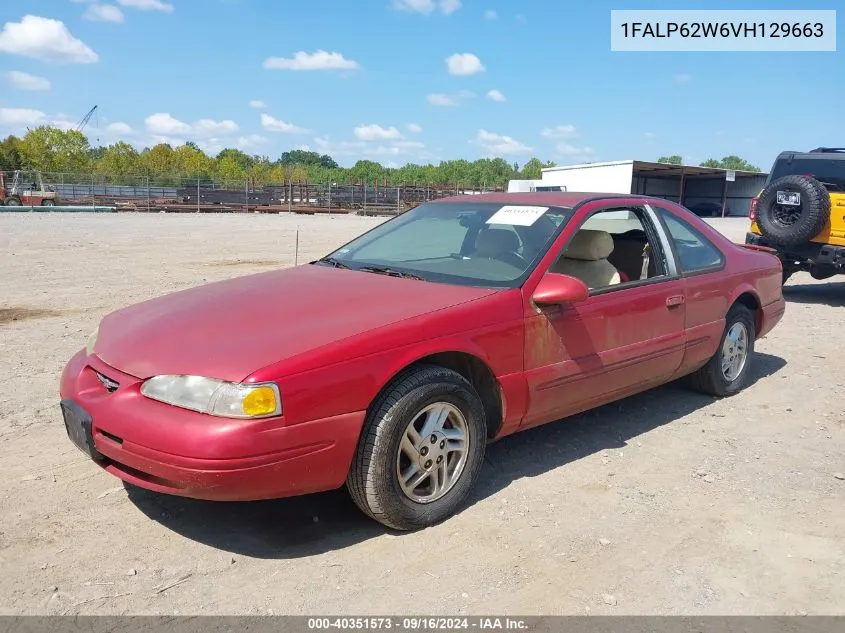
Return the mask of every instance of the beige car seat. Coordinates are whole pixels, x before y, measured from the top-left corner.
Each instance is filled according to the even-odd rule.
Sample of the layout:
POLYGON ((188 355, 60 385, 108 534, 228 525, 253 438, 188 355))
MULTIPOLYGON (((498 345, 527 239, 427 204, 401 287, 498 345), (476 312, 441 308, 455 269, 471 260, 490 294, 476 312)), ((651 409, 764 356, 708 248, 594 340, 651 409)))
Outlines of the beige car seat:
POLYGON ((552 272, 568 275, 580 279, 591 289, 598 288, 619 284, 621 280, 618 270, 606 259, 614 250, 614 242, 609 232, 597 230, 581 229, 575 235, 566 250, 551 268, 552 272))

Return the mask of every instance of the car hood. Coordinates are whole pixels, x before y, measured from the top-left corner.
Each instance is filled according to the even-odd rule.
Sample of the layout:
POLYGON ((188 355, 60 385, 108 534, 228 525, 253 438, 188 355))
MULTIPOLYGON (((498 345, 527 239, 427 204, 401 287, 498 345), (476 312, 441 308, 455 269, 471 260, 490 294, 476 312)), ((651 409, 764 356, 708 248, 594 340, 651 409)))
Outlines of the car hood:
POLYGON ((497 291, 405 279, 318 265, 304 266, 245 276, 177 292, 128 307, 109 314, 101 322, 94 352, 104 362, 125 373, 141 378, 164 374, 202 375, 229 381, 239 381, 263 367, 332 343, 414 317, 451 307, 489 295, 497 291))

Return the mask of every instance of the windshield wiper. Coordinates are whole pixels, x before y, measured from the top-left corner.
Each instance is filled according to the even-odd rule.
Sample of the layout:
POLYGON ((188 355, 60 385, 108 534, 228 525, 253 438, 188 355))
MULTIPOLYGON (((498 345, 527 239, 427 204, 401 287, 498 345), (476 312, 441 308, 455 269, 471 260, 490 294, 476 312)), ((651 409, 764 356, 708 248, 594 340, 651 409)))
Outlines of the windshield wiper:
POLYGON ((312 263, 325 263, 330 265, 336 268, 350 269, 350 267, 341 261, 333 257, 325 257, 320 259, 312 263))
POLYGON ((424 277, 410 273, 394 270, 387 267, 382 267, 367 266, 356 269, 360 271, 386 275, 415 280, 425 281, 424 277))

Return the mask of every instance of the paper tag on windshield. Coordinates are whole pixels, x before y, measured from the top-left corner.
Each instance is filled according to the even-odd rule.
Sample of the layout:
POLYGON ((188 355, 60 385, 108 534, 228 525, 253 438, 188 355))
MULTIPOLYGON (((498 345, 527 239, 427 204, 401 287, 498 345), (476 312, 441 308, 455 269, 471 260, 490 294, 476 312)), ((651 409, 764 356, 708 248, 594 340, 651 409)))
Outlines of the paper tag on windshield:
POLYGON ((487 224, 499 224, 525 226, 531 226, 544 214, 548 211, 548 207, 508 205, 501 208, 491 217, 487 220, 487 224))

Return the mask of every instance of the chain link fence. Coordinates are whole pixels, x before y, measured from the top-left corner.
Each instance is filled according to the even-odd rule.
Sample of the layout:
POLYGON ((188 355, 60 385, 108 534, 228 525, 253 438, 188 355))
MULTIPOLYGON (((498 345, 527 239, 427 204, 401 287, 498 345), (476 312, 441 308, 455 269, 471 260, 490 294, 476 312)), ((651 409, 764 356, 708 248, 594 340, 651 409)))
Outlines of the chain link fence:
POLYGON ((31 203, 24 201, 25 206, 38 206, 38 191, 55 192, 55 206, 112 207, 119 211, 156 212, 241 212, 354 213, 378 215, 401 213, 424 202, 458 194, 478 194, 503 189, 466 187, 458 183, 454 185, 418 184, 393 185, 385 181, 332 183, 319 183, 297 180, 277 182, 260 182, 253 178, 217 180, 179 176, 138 176, 120 177, 84 174, 26 172, 16 178, 6 173, 5 182, 17 181, 25 184, 24 193, 33 194, 31 203))

